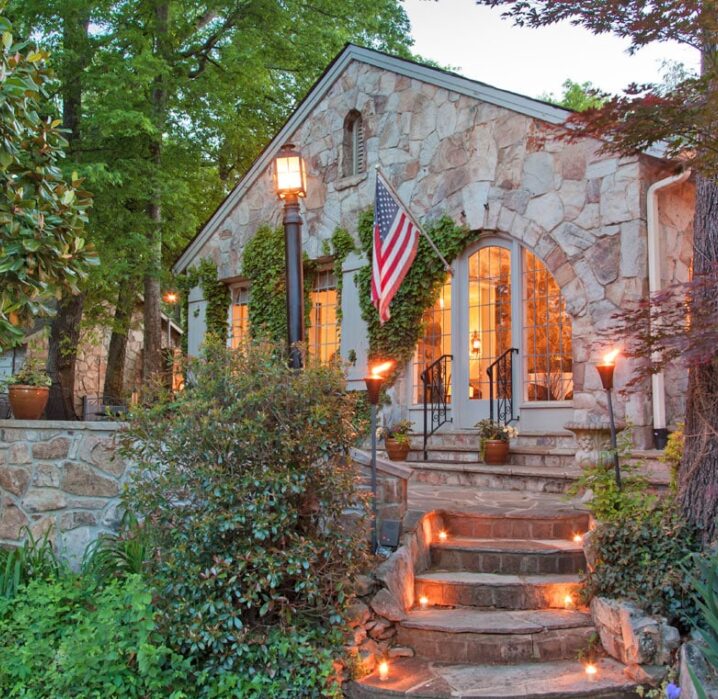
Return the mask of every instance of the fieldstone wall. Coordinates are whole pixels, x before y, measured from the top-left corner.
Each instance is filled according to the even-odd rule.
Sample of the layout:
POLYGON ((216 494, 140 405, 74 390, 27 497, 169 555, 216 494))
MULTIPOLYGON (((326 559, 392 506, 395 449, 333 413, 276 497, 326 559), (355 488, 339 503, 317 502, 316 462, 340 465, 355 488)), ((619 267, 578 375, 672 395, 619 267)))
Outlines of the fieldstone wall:
MULTIPOLYGON (((600 152, 600 142, 588 140, 570 144, 555 138, 559 129, 540 121, 424 82, 354 61, 333 85, 291 139, 306 158, 308 175, 307 196, 303 203, 303 247, 312 259, 322 256, 323 244, 340 225, 355 235, 358 214, 373 204, 374 176, 342 177, 341 162, 344 120, 349 111, 356 108, 363 117, 369 173, 378 163, 413 213, 422 221, 445 213, 477 232, 514 238, 542 259, 560 286, 573 322, 574 420, 582 423, 606 414, 605 396, 596 371, 586 369, 604 353, 599 332, 613 326, 612 314, 647 294, 647 265, 645 191, 649 184, 667 173, 660 162, 649 157, 619 158, 600 152)), ((218 263, 220 278, 230 279, 239 275, 243 247, 261 224, 280 224, 281 207, 277 205, 269 168, 249 188, 199 254, 218 263)), ((662 234, 673 238, 666 252, 682 259, 666 273, 680 276, 684 264, 685 233, 690 227, 690 202, 676 193, 670 201, 671 213, 661 218, 662 234)), ((651 408, 650 385, 616 404, 617 416, 636 425, 640 447, 650 444, 651 408)), ((615 378, 619 389, 629 378, 632 366, 623 360, 615 378)), ((681 410, 680 400, 670 399, 670 409, 681 410)))
POLYGON ((128 472, 128 464, 117 452, 117 423, 84 423, 80 422, 3 420, 0 424, 0 545, 19 545, 23 537, 22 529, 27 526, 36 538, 51 528, 58 552, 74 566, 80 561, 87 545, 101 533, 113 530, 119 522, 119 496, 128 472))

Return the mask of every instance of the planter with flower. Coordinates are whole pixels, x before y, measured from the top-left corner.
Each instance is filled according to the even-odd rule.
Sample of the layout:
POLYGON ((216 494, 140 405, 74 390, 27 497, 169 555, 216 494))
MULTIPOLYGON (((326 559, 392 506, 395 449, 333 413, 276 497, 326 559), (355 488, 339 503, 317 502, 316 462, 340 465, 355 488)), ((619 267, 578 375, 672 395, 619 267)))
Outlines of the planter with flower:
POLYGON ((8 386, 9 401, 12 409, 13 415, 17 419, 24 419, 35 420, 40 418, 44 411, 49 397, 49 388, 51 384, 51 379, 44 369, 36 362, 28 361, 20 370, 5 382, 8 386))
POLYGON ((509 451, 509 440, 518 436, 518 431, 514 426, 500 424, 489 418, 485 418, 475 425, 479 432, 481 459, 487 464, 499 465, 507 463, 509 451))
POLYGON ((401 461, 405 460, 410 450, 410 434, 412 427, 412 423, 408 420, 401 420, 391 425, 378 430, 378 436, 384 439, 387 454, 390 460, 397 461, 401 461))

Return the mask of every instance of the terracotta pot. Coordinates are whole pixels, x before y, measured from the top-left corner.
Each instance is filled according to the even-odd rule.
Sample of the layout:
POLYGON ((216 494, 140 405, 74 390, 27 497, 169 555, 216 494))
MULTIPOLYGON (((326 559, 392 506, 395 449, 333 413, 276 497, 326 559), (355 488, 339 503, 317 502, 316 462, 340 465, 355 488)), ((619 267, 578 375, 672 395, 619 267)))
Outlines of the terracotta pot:
POLYGON ((484 440, 484 463, 489 464, 500 465, 508 462, 509 444, 507 441, 499 440, 484 440))
POLYGON ((385 438, 385 445, 387 453, 390 460, 397 461, 404 461, 406 458, 410 449, 410 443, 402 444, 398 443, 394 438, 385 438))
POLYGON ((17 384, 9 386, 9 399, 15 419, 21 419, 34 420, 39 419, 45 409, 49 396, 49 388, 17 384))

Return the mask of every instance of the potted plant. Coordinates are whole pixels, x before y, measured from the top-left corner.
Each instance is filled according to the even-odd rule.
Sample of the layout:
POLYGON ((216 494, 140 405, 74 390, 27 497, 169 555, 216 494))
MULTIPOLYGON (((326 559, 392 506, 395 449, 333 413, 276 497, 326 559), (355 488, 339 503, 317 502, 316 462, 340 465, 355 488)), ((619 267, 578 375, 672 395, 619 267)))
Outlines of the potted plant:
POLYGON ((32 361, 27 361, 21 369, 7 380, 9 399, 13 414, 16 419, 25 419, 34 420, 39 419, 45 409, 49 396, 49 388, 51 384, 51 379, 45 370, 40 367, 39 363, 32 361))
POLYGON ((405 460, 410 450, 410 439, 409 435, 413 424, 408 420, 401 420, 391 425, 380 429, 380 437, 384 438, 387 454, 390 460, 397 461, 401 461, 405 460))
POLYGON ((514 427, 509 425, 502 425, 487 417, 476 424, 479 431, 480 447, 480 452, 482 460, 487 464, 499 465, 507 463, 509 450, 509 440, 517 436, 519 431, 514 427))

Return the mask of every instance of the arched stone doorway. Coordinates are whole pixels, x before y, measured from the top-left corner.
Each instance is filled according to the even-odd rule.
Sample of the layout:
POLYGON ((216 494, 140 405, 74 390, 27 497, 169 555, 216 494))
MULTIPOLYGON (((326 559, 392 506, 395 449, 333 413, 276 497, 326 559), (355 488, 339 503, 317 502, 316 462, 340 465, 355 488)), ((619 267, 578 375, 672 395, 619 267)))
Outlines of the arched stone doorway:
MULTIPOLYGON (((500 358, 509 355, 512 362, 510 381, 502 397, 511 397, 514 416, 522 431, 551 431, 561 429, 564 423, 572 419, 573 375, 572 327, 565 300, 557 283, 544 263, 532 252, 514 240, 497 236, 484 238, 469 248, 454 264, 454 275, 446 281, 438 301, 424 316, 424 335, 419 343, 412 373, 413 381, 412 402, 415 408, 421 408, 422 395, 420 375, 424 368, 443 354, 452 354, 450 401, 454 428, 468 428, 491 413, 489 378, 486 371, 500 358)), ((496 412, 499 389, 494 383, 494 407, 496 412)))

